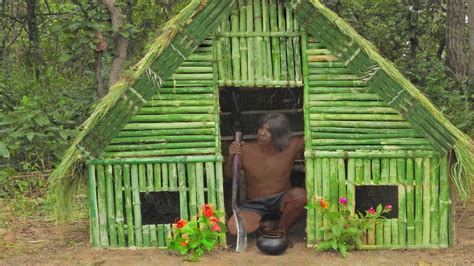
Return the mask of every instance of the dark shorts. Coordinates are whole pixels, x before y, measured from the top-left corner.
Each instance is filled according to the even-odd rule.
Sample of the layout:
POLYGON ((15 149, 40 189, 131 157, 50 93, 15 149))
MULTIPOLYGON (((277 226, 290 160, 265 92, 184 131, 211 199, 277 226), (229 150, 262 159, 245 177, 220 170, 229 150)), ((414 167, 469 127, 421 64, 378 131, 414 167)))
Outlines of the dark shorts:
POLYGON ((241 210, 250 211, 258 213, 262 217, 266 215, 275 214, 280 214, 280 205, 283 197, 288 191, 284 191, 274 195, 264 198, 252 200, 247 200, 240 203, 239 206, 241 210))

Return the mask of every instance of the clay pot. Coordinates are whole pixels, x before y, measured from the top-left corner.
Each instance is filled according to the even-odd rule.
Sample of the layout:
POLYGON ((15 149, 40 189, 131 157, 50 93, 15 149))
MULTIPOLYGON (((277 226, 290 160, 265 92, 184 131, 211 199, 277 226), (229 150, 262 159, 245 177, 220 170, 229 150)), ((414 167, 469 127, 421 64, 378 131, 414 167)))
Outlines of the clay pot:
POLYGON ((286 236, 286 233, 282 231, 272 231, 266 232, 261 234, 257 239, 256 244, 259 250, 269 255, 279 255, 285 252, 289 245, 289 242, 286 236))

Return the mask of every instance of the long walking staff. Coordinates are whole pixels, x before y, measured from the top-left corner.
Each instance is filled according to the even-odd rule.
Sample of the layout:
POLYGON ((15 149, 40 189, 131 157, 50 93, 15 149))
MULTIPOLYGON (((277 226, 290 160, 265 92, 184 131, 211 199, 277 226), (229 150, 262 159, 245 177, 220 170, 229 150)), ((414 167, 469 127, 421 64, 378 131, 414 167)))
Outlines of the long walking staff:
MULTIPOLYGON (((232 208, 234 216, 236 220, 237 234, 237 239, 236 252, 243 252, 246 250, 247 242, 247 234, 244 222, 240 212, 240 209, 238 205, 238 188, 240 177, 239 166, 240 158, 240 154, 235 154, 233 160, 232 169, 233 173, 232 184, 232 208)), ((232 96, 234 104, 233 117, 234 124, 233 125, 235 133, 235 141, 240 144, 241 138, 240 111, 239 104, 238 106, 237 96, 234 90, 232 92, 232 96)))

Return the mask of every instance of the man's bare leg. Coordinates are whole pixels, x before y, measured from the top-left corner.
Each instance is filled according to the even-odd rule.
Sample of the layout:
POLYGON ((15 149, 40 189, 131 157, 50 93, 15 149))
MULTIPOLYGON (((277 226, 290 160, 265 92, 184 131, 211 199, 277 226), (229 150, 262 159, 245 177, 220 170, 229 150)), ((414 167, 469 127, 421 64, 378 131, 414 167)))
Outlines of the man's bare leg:
MULTIPOLYGON (((241 215, 244 221, 245 227, 247 233, 251 233, 258 229, 260 225, 261 216, 258 213, 250 211, 241 210, 241 215)), ((237 235, 237 231, 236 220, 233 214, 229 219, 227 225, 229 233, 233 235, 237 235)))
POLYGON ((287 192, 284 196, 281 203, 280 208, 282 215, 280 221, 279 230, 282 230, 286 232, 290 229, 303 214, 305 211, 304 207, 307 203, 307 195, 305 190, 301 188, 293 188, 287 192))

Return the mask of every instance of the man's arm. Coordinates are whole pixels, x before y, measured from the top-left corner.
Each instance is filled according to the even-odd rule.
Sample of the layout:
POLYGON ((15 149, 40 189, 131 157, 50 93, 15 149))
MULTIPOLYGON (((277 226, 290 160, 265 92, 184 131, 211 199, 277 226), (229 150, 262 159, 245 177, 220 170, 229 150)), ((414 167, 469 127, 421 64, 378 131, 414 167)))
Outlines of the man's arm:
MULTIPOLYGON (((241 146, 243 143, 232 142, 230 146, 229 147, 229 155, 227 156, 226 157, 224 161, 224 168, 223 166, 224 177, 225 179, 229 179, 232 178, 233 174, 232 170, 233 160, 234 156, 238 154, 239 155, 241 155, 241 146)), ((240 163, 239 161, 239 165, 240 167, 240 163)))

